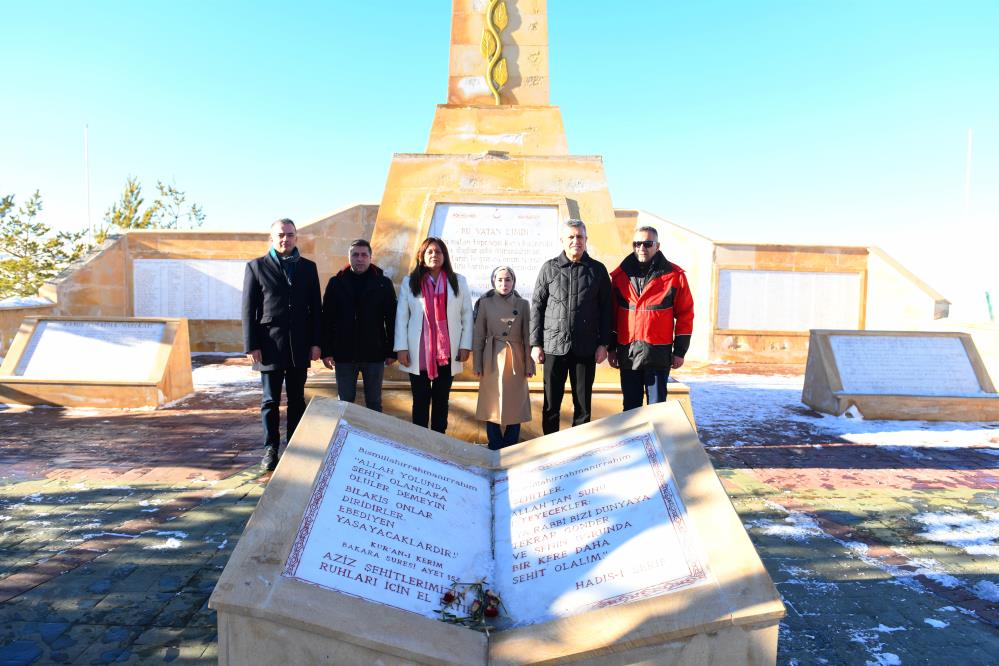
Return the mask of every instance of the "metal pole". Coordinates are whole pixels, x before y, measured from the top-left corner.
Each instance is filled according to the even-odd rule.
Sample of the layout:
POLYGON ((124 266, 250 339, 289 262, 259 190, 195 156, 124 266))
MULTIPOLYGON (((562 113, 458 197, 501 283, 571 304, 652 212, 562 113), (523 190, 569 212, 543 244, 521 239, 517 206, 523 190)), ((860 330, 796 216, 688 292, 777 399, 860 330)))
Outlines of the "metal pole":
POLYGON ((84 136, 84 151, 85 173, 86 199, 86 210, 87 224, 89 232, 89 241, 92 246, 94 242, 94 231, 91 218, 91 201, 90 182, 89 159, 89 126, 85 123, 84 136))

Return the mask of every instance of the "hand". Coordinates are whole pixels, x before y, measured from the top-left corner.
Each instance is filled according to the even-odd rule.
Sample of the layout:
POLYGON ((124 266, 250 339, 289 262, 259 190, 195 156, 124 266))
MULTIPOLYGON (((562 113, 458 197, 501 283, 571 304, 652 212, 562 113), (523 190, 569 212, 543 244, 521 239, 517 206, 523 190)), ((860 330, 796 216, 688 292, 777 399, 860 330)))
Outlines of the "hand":
POLYGON ((458 356, 458 361, 463 363, 463 362, 467 361, 470 355, 471 350, 467 349, 459 349, 458 356))
POLYGON ((678 369, 684 364, 684 357, 674 355, 672 358, 672 362, 671 366, 673 370, 678 369))
POLYGON ((396 362, 396 359, 392 357, 386 357, 384 364, 387 368, 396 362))
POLYGON ((256 349, 251 351, 247 354, 248 358, 255 364, 260 364, 262 361, 262 354, 260 350, 256 349))
POLYGON ((607 347, 605 345, 601 345, 597 347, 595 354, 595 363, 599 364, 606 360, 608 355, 607 347))
POLYGON ((536 364, 543 364, 545 356, 543 350, 540 346, 533 346, 531 350, 531 356, 536 364))
POLYGON ((397 350, 397 360, 401 366, 410 366, 410 356, 408 350, 397 350))
POLYGON ((613 368, 619 368, 619 361, 618 357, 617 352, 613 350, 608 350, 607 356, 608 364, 613 368))
POLYGON ((312 346, 311 349, 311 356, 310 354, 311 361, 316 361, 320 360, 321 356, 321 348, 318 346, 312 346))
POLYGON ((333 357, 325 357, 321 359, 323 364, 327 369, 333 370, 334 366, 333 357))

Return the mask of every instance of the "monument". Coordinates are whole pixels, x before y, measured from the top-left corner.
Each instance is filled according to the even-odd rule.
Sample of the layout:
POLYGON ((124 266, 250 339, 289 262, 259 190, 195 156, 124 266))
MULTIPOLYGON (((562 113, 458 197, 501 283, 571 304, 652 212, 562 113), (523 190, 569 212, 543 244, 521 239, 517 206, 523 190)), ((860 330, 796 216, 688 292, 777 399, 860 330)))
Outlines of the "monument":
POLYGON ((999 397, 970 335, 965 333, 942 332, 827 330, 811 330, 802 401, 816 410, 839 416, 853 406, 867 419, 985 421, 999 420, 999 397))
POLYGON ((0 402, 40 405, 122 408, 151 408, 183 397, 193 392, 189 339, 186 319, 149 318, 105 318, 37 317, 24 320, 0 369, 0 402))
POLYGON ((219 618, 219 659, 222 664, 276 663, 413 664, 629 663, 652 659, 659 663, 775 663, 778 624, 785 610, 684 411, 677 402, 653 405, 494 452, 347 403, 319 398, 313 400, 209 600, 219 618), (487 634, 439 620, 442 598, 454 581, 481 581, 501 597, 504 611, 487 634))

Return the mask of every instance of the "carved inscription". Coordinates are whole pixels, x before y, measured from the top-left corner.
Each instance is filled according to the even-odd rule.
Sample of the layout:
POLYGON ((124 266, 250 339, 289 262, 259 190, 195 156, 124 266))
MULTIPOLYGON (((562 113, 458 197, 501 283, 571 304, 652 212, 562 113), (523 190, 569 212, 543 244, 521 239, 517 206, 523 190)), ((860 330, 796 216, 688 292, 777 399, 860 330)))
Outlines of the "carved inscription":
POLYGON ((285 569, 284 575, 380 603, 432 617, 439 600, 454 579, 465 580, 487 576, 491 578, 489 482, 484 475, 400 446, 342 423, 337 430, 285 569))
POLYGON ((985 395, 961 339, 956 337, 868 335, 829 335, 829 341, 843 385, 843 393, 939 396, 970 396, 985 395))
POLYGON ((67 321, 42 321, 37 324, 15 371, 15 375, 36 379, 80 380, 90 381, 153 381, 156 362, 165 327, 161 322, 67 321))
POLYGON ((498 587, 516 624, 528 624, 675 591, 705 582, 708 575, 671 473, 656 444, 654 434, 650 431, 620 441, 598 443, 564 460, 538 462, 515 467, 497 477, 494 487, 496 521, 496 560, 498 587))
POLYGON ((807 331, 814 328, 849 329, 856 328, 859 324, 862 284, 860 273, 807 272, 721 269, 719 273, 717 329, 726 330, 783 331, 807 331))
POLYGON ((435 209, 429 235, 442 238, 447 244, 454 269, 466 277, 474 300, 490 289, 490 276, 493 269, 500 265, 510 265, 517 276, 516 290, 530 301, 537 274, 543 262, 559 254, 561 250, 558 238, 558 207, 550 205, 516 205, 452 204, 438 203, 435 209))
POLYGON ((241 260, 180 260, 138 259, 133 262, 133 299, 135 316, 164 317, 182 317, 205 320, 238 320, 241 316, 241 292, 246 262, 241 260))

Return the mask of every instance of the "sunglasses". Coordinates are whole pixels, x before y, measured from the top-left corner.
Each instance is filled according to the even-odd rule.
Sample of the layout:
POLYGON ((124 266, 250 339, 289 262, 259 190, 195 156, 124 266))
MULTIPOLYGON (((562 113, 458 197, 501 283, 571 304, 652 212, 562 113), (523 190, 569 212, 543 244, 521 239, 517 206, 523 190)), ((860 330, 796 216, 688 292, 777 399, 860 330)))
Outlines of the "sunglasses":
POLYGON ((643 241, 632 241, 633 248, 643 247, 647 249, 650 249, 656 245, 656 241, 648 240, 643 241))

